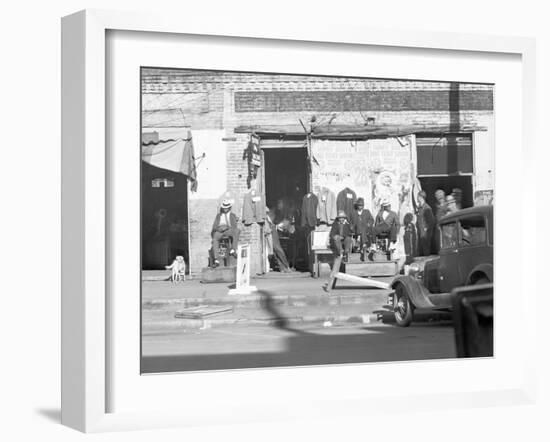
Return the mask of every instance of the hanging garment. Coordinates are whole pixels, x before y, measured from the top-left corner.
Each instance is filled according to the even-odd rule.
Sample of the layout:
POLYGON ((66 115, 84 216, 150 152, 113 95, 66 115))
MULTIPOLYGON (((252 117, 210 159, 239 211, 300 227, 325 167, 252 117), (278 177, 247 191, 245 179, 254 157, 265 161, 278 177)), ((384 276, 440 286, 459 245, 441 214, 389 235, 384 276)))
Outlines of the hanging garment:
POLYGON ((317 217, 319 221, 327 224, 332 224, 336 218, 337 213, 336 202, 336 198, 333 192, 326 187, 322 187, 320 192, 317 197, 318 199, 317 213, 317 217))
POLYGON ((337 211, 343 210, 346 214, 349 220, 350 219, 354 210, 354 203, 356 199, 356 194, 353 190, 347 187, 340 192, 339 191, 336 202, 337 211))
POLYGON ((197 178, 194 149, 192 137, 189 130, 185 144, 182 158, 181 167, 181 173, 185 174, 191 182, 191 191, 196 192, 198 187, 197 178))
POLYGON ((311 227, 315 227, 317 223, 317 216, 318 198, 312 193, 307 193, 303 198, 302 202, 301 221, 301 226, 303 227, 307 226, 311 227))
POLYGON ((265 202, 262 196, 255 191, 256 190, 252 190, 244 194, 243 207, 243 224, 248 225, 246 226, 256 223, 263 223, 265 220, 266 209, 265 202))

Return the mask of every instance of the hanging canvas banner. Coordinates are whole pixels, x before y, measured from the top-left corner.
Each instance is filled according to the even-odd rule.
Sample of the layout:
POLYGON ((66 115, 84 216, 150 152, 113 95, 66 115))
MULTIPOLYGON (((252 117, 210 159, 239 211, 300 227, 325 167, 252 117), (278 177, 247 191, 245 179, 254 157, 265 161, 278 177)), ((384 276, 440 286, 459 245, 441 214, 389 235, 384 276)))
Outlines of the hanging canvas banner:
POLYGON ((187 138, 182 138, 154 141, 146 143, 142 143, 142 160, 150 165, 160 168, 180 173, 186 175, 191 183, 191 189, 194 193, 197 189, 197 176, 194 149, 191 131, 188 131, 187 138))

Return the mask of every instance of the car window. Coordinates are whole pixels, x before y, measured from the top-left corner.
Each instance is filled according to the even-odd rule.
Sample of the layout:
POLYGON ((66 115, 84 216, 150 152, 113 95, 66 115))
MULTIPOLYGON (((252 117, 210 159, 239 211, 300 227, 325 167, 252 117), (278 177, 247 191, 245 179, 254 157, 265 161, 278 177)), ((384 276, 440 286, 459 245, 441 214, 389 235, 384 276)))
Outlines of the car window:
POLYGON ((459 220, 460 228, 460 246, 469 246, 482 244, 486 244, 487 232, 485 220, 484 216, 476 216, 459 220))
POLYGON ((453 220, 453 222, 441 225, 441 248, 445 249, 448 248, 456 248, 458 244, 457 224, 453 220))

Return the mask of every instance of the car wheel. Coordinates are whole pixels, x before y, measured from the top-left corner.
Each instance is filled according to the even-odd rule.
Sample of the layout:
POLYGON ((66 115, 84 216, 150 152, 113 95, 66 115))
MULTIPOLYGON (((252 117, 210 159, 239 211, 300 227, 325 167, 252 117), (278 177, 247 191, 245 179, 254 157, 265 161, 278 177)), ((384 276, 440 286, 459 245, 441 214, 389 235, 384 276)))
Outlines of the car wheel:
POLYGON ((413 319, 413 307, 409 297, 408 291, 404 285, 399 283, 395 286, 394 307, 394 314, 397 325, 402 327, 406 327, 410 325, 413 319))

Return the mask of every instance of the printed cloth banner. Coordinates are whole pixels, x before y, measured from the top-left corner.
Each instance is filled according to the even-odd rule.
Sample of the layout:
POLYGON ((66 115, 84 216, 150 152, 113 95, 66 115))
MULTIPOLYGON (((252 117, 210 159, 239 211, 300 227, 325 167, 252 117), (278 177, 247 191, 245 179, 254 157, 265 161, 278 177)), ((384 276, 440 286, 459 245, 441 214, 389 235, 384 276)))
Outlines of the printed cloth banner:
POLYGON ((152 142, 147 144, 142 144, 142 160, 156 167, 180 173, 186 175, 191 182, 191 190, 195 192, 197 189, 197 177, 192 137, 189 131, 187 139, 177 138, 179 139, 162 140, 157 143, 152 142))

